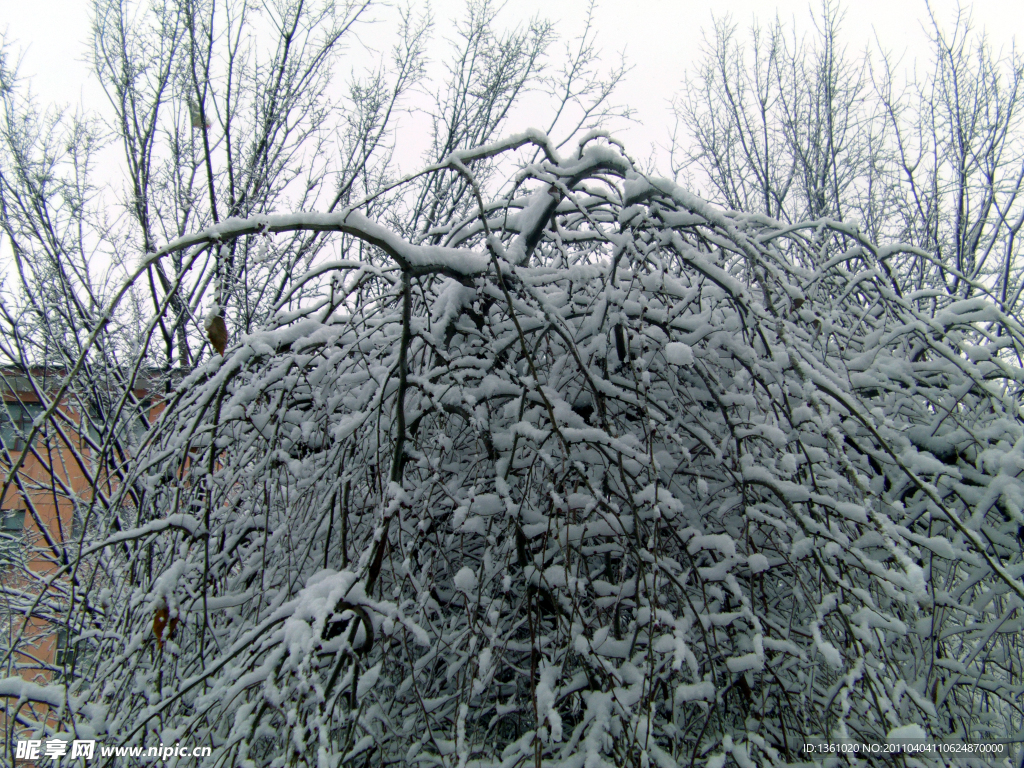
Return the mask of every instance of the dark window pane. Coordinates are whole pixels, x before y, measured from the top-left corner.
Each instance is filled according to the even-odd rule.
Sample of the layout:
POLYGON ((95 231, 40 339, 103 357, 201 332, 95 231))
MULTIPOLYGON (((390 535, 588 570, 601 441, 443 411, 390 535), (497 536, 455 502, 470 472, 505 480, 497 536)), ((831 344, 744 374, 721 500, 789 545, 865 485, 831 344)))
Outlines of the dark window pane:
POLYGON ((18 432, 14 421, 12 421, 12 416, 17 418, 17 404, 5 404, 7 408, 0 408, 0 443, 11 450, 17 450, 16 445, 18 441, 18 432))
POLYGON ((110 408, 100 409, 94 404, 89 406, 82 418, 83 427, 82 435, 87 435, 95 444, 100 445, 110 432, 122 449, 137 444, 143 440, 149 427, 149 415, 152 408, 152 401, 146 397, 135 406, 131 403, 126 403, 121 411, 116 424, 111 423, 113 413, 110 408))
POLYGON ((57 667, 66 663, 70 664, 73 663, 73 657, 74 649, 68 647, 68 635, 67 630, 58 630, 56 644, 56 656, 55 660, 57 667))
POLYGON ((24 438, 31 429, 35 419, 45 411, 41 403, 23 403, 15 401, 6 401, 0 409, 0 442, 11 451, 22 451, 25 447, 24 438))
POLYGON ((15 532, 19 533, 24 529, 25 510, 2 510, 2 530, 6 533, 11 533, 15 532))
POLYGON ((25 510, 3 510, 0 514, 1 519, 0 526, 0 569, 11 567, 21 563, 23 551, 23 540, 22 535, 24 527, 25 510))
POLYGON ((102 443, 103 437, 102 433, 103 427, 103 419, 98 408, 94 405, 88 407, 87 414, 83 417, 86 424, 86 433, 91 440, 98 445, 102 443))

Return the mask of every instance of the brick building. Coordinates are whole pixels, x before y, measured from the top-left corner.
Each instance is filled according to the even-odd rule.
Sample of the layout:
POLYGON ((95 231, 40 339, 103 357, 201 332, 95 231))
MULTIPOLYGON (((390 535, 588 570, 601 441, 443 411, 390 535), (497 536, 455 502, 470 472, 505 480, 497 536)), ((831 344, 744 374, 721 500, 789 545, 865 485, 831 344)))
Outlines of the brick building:
POLYGON ((152 408, 145 388, 139 388, 125 398, 112 386, 109 399, 94 391, 88 394, 69 390, 45 424, 40 420, 63 381, 63 372, 33 370, 29 372, 0 371, 0 619, 0 678, 16 675, 33 682, 45 684, 74 670, 74 643, 64 628, 70 585, 68 564, 73 561, 89 518, 102 513, 93 498, 118 483, 117 466, 124 464, 144 435, 152 408), (35 425, 37 435, 27 440, 35 425))

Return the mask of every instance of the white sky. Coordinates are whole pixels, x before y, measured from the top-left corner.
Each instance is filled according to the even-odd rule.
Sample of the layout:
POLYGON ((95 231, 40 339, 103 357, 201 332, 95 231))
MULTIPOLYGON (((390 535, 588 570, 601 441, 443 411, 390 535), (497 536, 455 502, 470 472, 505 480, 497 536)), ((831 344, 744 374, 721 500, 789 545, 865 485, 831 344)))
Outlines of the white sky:
MULTIPOLYGON (((679 89, 684 72, 691 68, 702 44, 702 30, 711 30, 712 16, 728 14, 745 30, 756 15, 767 24, 777 13, 784 22, 796 22, 799 29, 810 30, 810 9, 818 10, 820 0, 714 0, 603 0, 597 10, 598 43, 606 54, 614 55, 623 50, 634 67, 620 96, 636 110, 639 122, 616 131, 634 156, 646 157, 652 144, 666 145, 671 121, 666 104, 679 89)), ((91 104, 104 98, 83 63, 90 3, 85 0, 0 0, 0 27, 24 49, 22 75, 32 77, 34 90, 43 102, 91 104)), ((927 20, 925 0, 853 0, 845 3, 844 35, 853 57, 876 38, 908 65, 916 59, 920 67, 926 65, 929 55, 923 23, 927 20)), ((981 0, 965 4, 977 28, 985 28, 995 48, 1009 52, 1016 30, 1024 30, 1024 3, 1019 0, 981 0)), ((509 0, 501 15, 508 24, 539 14, 555 21, 562 39, 570 39, 582 29, 586 0, 509 0)), ((436 36, 443 36, 444 20, 462 12, 463 0, 435 0, 436 36)), ((948 29, 956 12, 956 0, 933 0, 932 6, 948 29)), ((386 21, 362 34, 368 44, 386 39, 386 21)), ((528 114, 517 114, 514 121, 533 122, 528 114)), ((512 123, 507 128, 511 132, 528 126, 512 123)), ((401 163, 409 171, 415 157, 401 163)), ((383 18, 393 17, 385 10, 377 14, 383 18)))
MULTIPOLYGON (((654 152, 659 172, 668 175, 667 150, 673 120, 667 104, 681 88, 683 77, 696 63, 703 41, 702 32, 712 30, 713 16, 730 15, 743 34, 756 16, 766 26, 775 16, 806 34, 812 31, 811 10, 820 10, 820 0, 601 0, 595 17, 599 46, 611 61, 623 50, 633 67, 618 98, 635 109, 636 123, 611 127, 633 157, 643 162, 654 152)), ((0 0, 0 33, 23 50, 21 75, 29 79, 41 105, 54 104, 73 107, 79 103, 107 112, 104 94, 85 66, 90 0, 0 0)), ((841 34, 852 60, 865 48, 877 49, 877 42, 909 66, 916 60, 920 72, 929 67, 926 0, 841 0, 846 10, 841 34)), ((985 29, 993 48, 1009 54, 1018 30, 1024 32, 1024 0, 964 0, 976 29, 985 29)), ((583 30, 587 0, 507 0, 501 19, 510 27, 537 14, 554 22, 563 42, 573 39, 583 30)), ((423 116, 401 115, 396 157, 403 173, 419 169, 430 130, 423 116)), ((439 55, 447 20, 463 15, 465 0, 434 0, 435 34, 433 52, 439 55)), ((389 50, 393 8, 376 12, 382 22, 360 32, 365 45, 389 50)), ((112 183, 111 192, 121 197, 120 159, 116 143, 105 149, 96 176, 112 183)), ((513 114, 505 128, 508 134, 529 127, 546 127, 551 113, 531 115, 529 106, 513 114)), ((939 20, 947 30, 953 27, 958 0, 930 0, 939 20)), ((370 56, 356 48, 344 71, 373 63, 370 56)), ((0 277, 11 257, 8 243, 0 237, 0 277)))

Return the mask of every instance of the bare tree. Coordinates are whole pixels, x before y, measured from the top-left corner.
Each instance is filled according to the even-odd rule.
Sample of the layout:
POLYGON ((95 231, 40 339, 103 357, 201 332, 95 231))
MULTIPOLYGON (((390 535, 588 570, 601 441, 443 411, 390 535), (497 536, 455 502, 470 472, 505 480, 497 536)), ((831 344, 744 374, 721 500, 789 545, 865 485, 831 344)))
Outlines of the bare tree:
POLYGON ((1024 108, 1024 63, 1015 51, 1000 59, 983 36, 974 35, 969 17, 961 11, 951 34, 944 32, 938 20, 932 15, 933 70, 923 83, 911 83, 902 91, 894 87, 891 62, 884 60, 878 88, 888 130, 896 149, 892 165, 893 206, 898 213, 899 236, 917 243, 934 255, 932 265, 916 259, 910 267, 917 286, 940 286, 952 294, 970 298, 977 281, 997 286, 1008 308, 1019 308, 1020 297, 1019 248, 1018 235, 1024 216, 1021 194, 1024 169, 1024 142, 1021 113, 1024 108))
POLYGON ((803 41, 776 21, 768 32, 754 25, 748 49, 738 42, 734 24, 720 19, 696 76, 676 103, 675 173, 707 180, 710 195, 725 204, 785 221, 828 218, 858 223, 873 239, 892 239, 915 244, 930 254, 893 265, 905 291, 939 290, 966 298, 974 295, 978 284, 999 288, 1009 311, 1020 309, 1019 234, 1024 215, 1020 193, 1024 170, 1024 134, 1021 129, 1023 62, 1015 51, 1004 57, 994 52, 985 37, 974 33, 967 13, 960 11, 949 34, 931 13, 932 69, 924 76, 901 85, 896 62, 887 54, 874 66, 867 55, 852 61, 840 42, 841 11, 836 3, 826 2, 816 20, 815 34, 803 41))
POLYGON ((780 88, 783 62, 782 30, 778 23, 768 32, 756 25, 752 30, 752 63, 748 69, 745 50, 736 39, 736 28, 728 19, 720 18, 716 22, 698 74, 675 104, 678 123, 691 133, 694 143, 692 148, 683 149, 685 139, 677 135, 673 145, 674 170, 677 176, 686 168, 695 167, 708 182, 715 198, 737 210, 759 210, 776 219, 789 213, 787 204, 797 169, 787 150, 787 137, 782 127, 780 88))
POLYGON ((870 159, 869 142, 864 130, 871 118, 866 63, 850 61, 839 37, 842 14, 837 3, 824 3, 812 41, 798 37, 795 29, 788 32, 777 18, 768 30, 755 23, 751 29, 749 48, 737 39, 736 27, 727 17, 717 20, 698 71, 676 102, 677 132, 673 152, 676 175, 692 166, 709 182, 716 198, 736 209, 762 212, 775 219, 794 221, 829 217, 843 219, 845 207, 858 207, 856 185, 870 159))

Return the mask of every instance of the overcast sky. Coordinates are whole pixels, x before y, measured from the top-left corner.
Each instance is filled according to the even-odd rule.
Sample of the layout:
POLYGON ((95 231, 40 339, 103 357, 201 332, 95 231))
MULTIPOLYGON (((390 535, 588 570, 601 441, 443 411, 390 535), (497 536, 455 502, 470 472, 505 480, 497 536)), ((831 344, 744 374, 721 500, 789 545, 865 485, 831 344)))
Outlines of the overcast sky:
MULTIPOLYGON (((608 55, 624 50, 633 68, 622 96, 637 110, 638 123, 616 130, 636 156, 646 156, 652 143, 665 144, 671 120, 666 105, 679 88, 684 72, 691 67, 702 44, 702 31, 711 29, 713 15, 729 14, 740 27, 748 27, 755 16, 766 22, 777 14, 785 22, 796 22, 799 29, 811 30, 811 8, 818 9, 820 0, 810 3, 805 0, 717 0, 713 3, 684 0, 603 0, 597 11, 598 42, 608 55)), ((104 98, 83 63, 90 2, 83 0, 0 0, 0 27, 24 49, 22 75, 33 77, 34 89, 43 101, 55 101, 67 104, 104 98)), ((877 38, 883 47, 901 56, 907 65, 917 59, 922 67, 929 58, 926 34, 922 27, 928 18, 925 0, 861 0, 845 3, 844 37, 854 55, 877 38)), ((964 4, 978 28, 986 29, 995 48, 1010 51, 1015 31, 1024 29, 1024 1, 980 0, 964 4)), ((586 0, 509 0, 501 14, 508 24, 540 14, 556 22, 563 40, 580 32, 586 8, 586 0)), ((438 35, 444 36, 444 20, 460 13, 463 0, 441 0, 433 3, 438 35)), ((932 6, 946 27, 952 27, 956 8, 956 0, 933 0, 932 6)), ((386 21, 362 33, 368 46, 386 39, 386 21)), ((515 116, 517 121, 530 122, 529 114, 515 116)), ((527 126, 509 124, 510 132, 527 126)))

